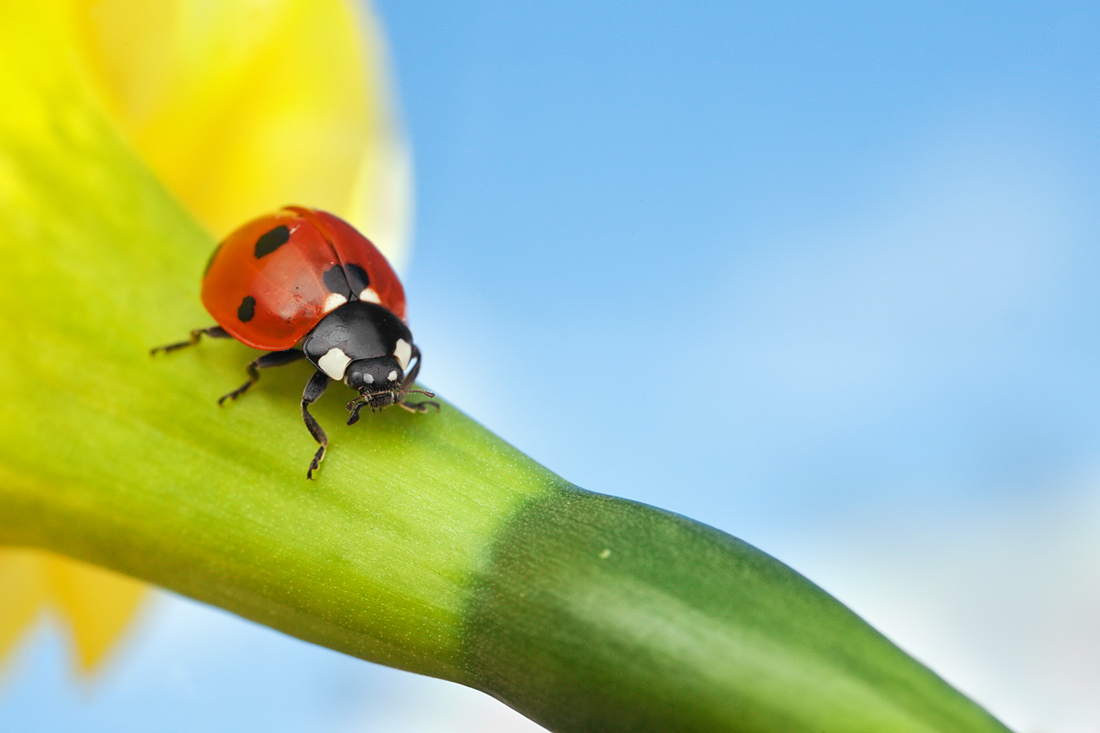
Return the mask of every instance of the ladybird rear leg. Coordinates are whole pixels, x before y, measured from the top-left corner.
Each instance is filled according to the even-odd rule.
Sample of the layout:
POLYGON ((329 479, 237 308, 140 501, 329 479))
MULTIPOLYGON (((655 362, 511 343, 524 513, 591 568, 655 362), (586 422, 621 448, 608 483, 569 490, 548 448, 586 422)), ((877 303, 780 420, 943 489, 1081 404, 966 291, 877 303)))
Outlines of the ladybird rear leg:
POLYGON ((202 336, 207 336, 211 338, 231 338, 230 334, 224 330, 221 326, 215 326, 211 327, 191 330, 189 340, 156 347, 150 350, 150 355, 154 355, 160 352, 169 353, 187 347, 195 345, 200 341, 202 336))
POLYGON ((281 351, 269 352, 259 357, 248 364, 247 371, 249 378, 243 385, 218 399, 218 404, 222 405, 226 400, 235 400, 247 392, 259 378, 259 369, 281 366, 298 360, 305 357, 304 352, 294 349, 289 349, 281 351))
POLYGON ((318 400, 328 386, 330 379, 324 372, 316 371, 307 384, 303 393, 301 405, 303 419, 307 428, 312 436, 320 446, 314 456, 307 471, 307 478, 312 479, 313 472, 317 470, 325 455, 328 441, 325 432, 308 410, 308 406, 318 400))

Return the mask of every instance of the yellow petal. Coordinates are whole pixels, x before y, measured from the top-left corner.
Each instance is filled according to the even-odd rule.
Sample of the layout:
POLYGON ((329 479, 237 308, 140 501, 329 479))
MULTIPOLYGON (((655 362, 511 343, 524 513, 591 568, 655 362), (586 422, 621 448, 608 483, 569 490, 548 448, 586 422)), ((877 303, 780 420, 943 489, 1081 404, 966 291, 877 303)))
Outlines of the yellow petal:
POLYGON ((50 588, 50 600, 71 623, 74 648, 80 671, 90 673, 102 659, 128 625, 146 592, 146 586, 138 581, 94 566, 53 555, 45 555, 43 564, 50 588))
POLYGON ((291 202, 315 206, 345 216, 391 257, 400 260, 406 244, 410 201, 409 151, 393 120, 384 49, 374 16, 342 0, 240 0, 233 2, 166 0, 151 3, 132 0, 81 0, 78 14, 82 44, 90 75, 120 127, 163 182, 214 235, 221 236, 249 218, 291 202))
POLYGON ((91 672, 103 658, 129 623, 146 594, 147 587, 140 582, 94 566, 38 550, 6 549, 0 552, 0 660, 4 659, 45 608, 55 609, 70 628, 79 670, 85 673, 91 672))
POLYGON ((0 554, 0 661, 5 658, 37 616, 47 597, 46 577, 42 564, 42 555, 38 552, 15 550, 2 550, 0 554))

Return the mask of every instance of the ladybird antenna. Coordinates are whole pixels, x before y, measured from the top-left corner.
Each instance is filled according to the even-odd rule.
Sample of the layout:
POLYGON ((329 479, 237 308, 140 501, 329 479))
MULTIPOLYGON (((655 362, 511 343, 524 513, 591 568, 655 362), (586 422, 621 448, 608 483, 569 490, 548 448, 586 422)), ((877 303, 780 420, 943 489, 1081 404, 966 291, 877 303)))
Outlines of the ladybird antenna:
POLYGON ((403 390, 403 394, 419 394, 424 395, 430 398, 435 397, 435 393, 425 390, 417 388, 403 390))

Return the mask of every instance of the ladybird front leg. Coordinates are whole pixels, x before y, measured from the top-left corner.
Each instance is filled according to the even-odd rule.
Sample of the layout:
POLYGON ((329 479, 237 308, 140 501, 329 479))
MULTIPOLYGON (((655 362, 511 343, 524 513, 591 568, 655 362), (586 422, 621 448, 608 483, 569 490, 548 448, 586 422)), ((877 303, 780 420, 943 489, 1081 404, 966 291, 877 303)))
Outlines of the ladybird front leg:
POLYGON ((349 402, 346 407, 350 413, 351 413, 347 422, 348 426, 354 425, 359 419, 359 411, 365 406, 369 405, 369 400, 361 396, 349 402))
POLYGON ((424 394, 430 398, 435 396, 434 393, 424 390, 416 389, 412 387, 419 372, 421 364, 421 351, 412 344, 410 361, 415 360, 415 363, 403 380, 401 385, 400 398, 396 404, 409 411, 416 413, 425 413, 429 406, 436 408, 437 412, 441 409, 439 403, 429 400, 422 401, 418 403, 409 403, 404 399, 408 393, 424 394))
POLYGON ((310 433, 320 446, 316 452, 307 471, 307 478, 312 479, 313 472, 317 470, 326 453, 327 445, 327 435, 308 410, 308 406, 318 400, 328 386, 330 379, 325 373, 317 370, 307 384, 303 393, 301 405, 303 419, 310 433))
POLYGON ((411 348, 410 362, 415 361, 415 364, 407 372, 401 386, 402 393, 406 391, 413 385, 421 367, 421 352, 414 343, 411 348))
POLYGON ((247 369, 249 380, 240 387, 218 399, 218 404, 222 405, 226 400, 235 400, 248 391, 259 378, 259 369, 280 366, 302 359, 306 355, 302 351, 294 349, 289 349, 281 351, 270 352, 259 357, 248 364, 247 369))
POLYGON ((232 338, 220 325, 206 328, 197 329, 191 330, 189 340, 156 347, 150 350, 150 355, 154 355, 160 352, 168 353, 197 344, 203 335, 213 338, 232 338))

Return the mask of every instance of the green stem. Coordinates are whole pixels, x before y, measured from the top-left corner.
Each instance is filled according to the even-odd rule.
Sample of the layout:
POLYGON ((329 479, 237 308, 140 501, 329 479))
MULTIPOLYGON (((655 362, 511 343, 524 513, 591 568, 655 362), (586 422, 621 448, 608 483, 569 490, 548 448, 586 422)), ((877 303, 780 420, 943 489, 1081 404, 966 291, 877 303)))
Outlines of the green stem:
POLYGON ((1004 727, 813 584, 779 562, 735 538, 683 517, 620 499, 569 489, 553 491, 526 505, 496 541, 491 565, 481 577, 469 616, 466 662, 476 685, 555 731, 835 731, 881 733, 888 731, 1005 731, 1004 727))

